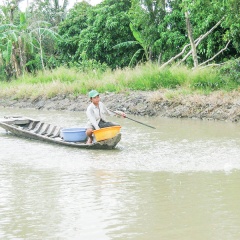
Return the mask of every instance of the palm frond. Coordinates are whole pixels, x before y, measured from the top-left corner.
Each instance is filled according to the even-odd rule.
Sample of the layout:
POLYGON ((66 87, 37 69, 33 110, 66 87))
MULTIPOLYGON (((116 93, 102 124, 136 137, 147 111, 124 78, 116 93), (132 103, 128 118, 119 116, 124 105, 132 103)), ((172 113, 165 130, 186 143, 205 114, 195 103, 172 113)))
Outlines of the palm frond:
POLYGON ((138 58, 138 57, 142 51, 145 51, 142 49, 140 49, 136 51, 131 59, 130 64, 129 62, 129 67, 133 66, 134 65, 134 61, 135 63, 136 61, 138 58))
POLYGON ((123 42, 118 44, 114 46, 113 45, 113 49, 118 49, 124 47, 131 47, 137 45, 139 45, 139 42, 135 41, 125 41, 127 42, 123 42))

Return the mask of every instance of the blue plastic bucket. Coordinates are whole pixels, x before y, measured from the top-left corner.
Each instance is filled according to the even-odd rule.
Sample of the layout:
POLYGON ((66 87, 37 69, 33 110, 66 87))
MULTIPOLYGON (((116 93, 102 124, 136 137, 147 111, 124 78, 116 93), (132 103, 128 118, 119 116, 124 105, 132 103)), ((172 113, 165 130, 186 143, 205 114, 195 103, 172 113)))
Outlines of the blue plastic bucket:
POLYGON ((64 141, 71 142, 78 142, 85 141, 87 137, 86 134, 86 128, 66 128, 61 130, 62 138, 63 136, 64 141))

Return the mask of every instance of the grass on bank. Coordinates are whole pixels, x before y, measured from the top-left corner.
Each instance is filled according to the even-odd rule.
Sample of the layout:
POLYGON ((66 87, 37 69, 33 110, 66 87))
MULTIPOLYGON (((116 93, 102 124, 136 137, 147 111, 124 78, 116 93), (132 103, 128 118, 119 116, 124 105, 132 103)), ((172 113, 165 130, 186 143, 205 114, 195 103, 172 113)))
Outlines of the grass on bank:
POLYGON ((239 59, 236 64, 231 63, 227 66, 220 69, 215 69, 209 68, 193 70, 189 69, 185 66, 160 69, 158 65, 152 64, 147 64, 135 67, 134 69, 126 69, 102 72, 98 71, 80 72, 74 68, 69 69, 61 67, 52 71, 40 72, 35 76, 27 74, 16 80, 9 82, 0 81, 0 98, 9 97, 16 99, 28 98, 35 99, 39 97, 50 98, 60 94, 76 96, 80 94, 85 94, 92 89, 96 89, 100 92, 128 92, 133 90, 152 91, 160 89, 169 89, 168 94, 171 99, 174 93, 189 94, 196 93, 207 94, 217 90, 231 91, 232 90, 239 90, 240 82, 239 59))

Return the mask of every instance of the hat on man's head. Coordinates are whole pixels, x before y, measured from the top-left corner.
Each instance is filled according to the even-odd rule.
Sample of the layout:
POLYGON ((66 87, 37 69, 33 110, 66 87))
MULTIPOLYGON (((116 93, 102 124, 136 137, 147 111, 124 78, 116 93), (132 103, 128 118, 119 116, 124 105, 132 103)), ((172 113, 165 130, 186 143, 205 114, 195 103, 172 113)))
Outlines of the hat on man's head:
POLYGON ((99 95, 99 93, 95 90, 91 90, 89 93, 89 97, 92 98, 93 98, 99 95))

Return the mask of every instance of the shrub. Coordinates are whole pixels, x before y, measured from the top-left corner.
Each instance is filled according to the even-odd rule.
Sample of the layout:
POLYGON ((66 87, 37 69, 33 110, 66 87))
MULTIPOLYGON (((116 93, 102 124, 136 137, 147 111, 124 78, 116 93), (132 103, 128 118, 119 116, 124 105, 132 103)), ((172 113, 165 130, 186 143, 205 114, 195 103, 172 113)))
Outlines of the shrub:
POLYGON ((240 58, 237 59, 229 61, 220 68, 219 68, 218 72, 219 72, 223 79, 228 79, 229 82, 231 82, 231 85, 239 86, 240 84, 240 58))

